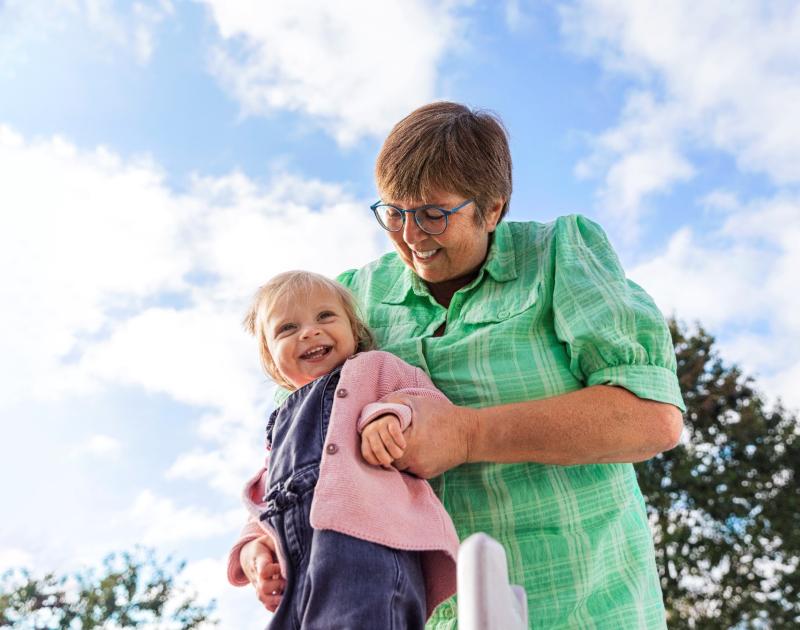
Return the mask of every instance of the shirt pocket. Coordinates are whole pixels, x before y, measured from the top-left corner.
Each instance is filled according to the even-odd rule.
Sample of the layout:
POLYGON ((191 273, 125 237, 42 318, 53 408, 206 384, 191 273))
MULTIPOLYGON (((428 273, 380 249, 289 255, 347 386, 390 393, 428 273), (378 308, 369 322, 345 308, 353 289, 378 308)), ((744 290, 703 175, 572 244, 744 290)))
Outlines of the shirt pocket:
POLYGON ((466 303, 462 312, 462 321, 468 325, 488 325, 500 323, 518 316, 535 307, 541 308, 543 304, 542 295, 542 282, 537 280, 529 290, 510 290, 501 284, 494 285, 496 290, 487 290, 466 303))

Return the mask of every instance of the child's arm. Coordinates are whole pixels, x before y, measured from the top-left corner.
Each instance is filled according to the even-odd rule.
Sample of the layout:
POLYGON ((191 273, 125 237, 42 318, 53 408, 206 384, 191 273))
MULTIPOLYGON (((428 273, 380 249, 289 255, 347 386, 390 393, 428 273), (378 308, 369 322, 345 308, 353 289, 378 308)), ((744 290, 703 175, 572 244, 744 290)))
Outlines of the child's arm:
MULTIPOLYGON (((412 409, 406 404, 387 402, 384 395, 378 402, 367 404, 362 411, 356 428, 361 434, 361 451, 364 459, 368 464, 389 468, 394 462, 405 454, 407 444, 403 433, 408 430, 412 422, 412 409)), ((390 395, 410 395, 446 399, 442 393, 437 389, 423 371, 393 357, 396 370, 396 379, 390 388, 390 395)))
POLYGON ((228 557, 228 581, 235 586, 252 585, 256 591, 257 597, 268 610, 274 611, 280 603, 285 584, 277 557, 275 543, 270 535, 259 523, 255 515, 259 512, 261 500, 265 492, 265 485, 267 481, 269 460, 268 456, 263 468, 246 484, 243 494, 243 499, 250 515, 228 557))

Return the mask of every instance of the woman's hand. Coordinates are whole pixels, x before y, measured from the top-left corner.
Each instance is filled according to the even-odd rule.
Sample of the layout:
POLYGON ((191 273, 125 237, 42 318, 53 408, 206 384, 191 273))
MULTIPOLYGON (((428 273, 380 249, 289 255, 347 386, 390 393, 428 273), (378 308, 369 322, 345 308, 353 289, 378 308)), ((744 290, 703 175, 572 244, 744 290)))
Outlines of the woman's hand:
POLYGON ((275 551, 274 542, 270 536, 264 535, 249 542, 242 546, 239 557, 243 572, 255 589, 259 600, 269 611, 274 612, 277 608, 281 601, 286 582, 282 576, 275 551))
POLYGON ((469 460, 470 448, 474 430, 473 414, 474 410, 464 407, 459 407, 447 401, 437 400, 424 397, 395 394, 387 397, 386 402, 405 404, 412 409, 413 421, 404 434, 407 445, 404 455, 394 461, 395 467, 426 479, 434 477, 469 460))

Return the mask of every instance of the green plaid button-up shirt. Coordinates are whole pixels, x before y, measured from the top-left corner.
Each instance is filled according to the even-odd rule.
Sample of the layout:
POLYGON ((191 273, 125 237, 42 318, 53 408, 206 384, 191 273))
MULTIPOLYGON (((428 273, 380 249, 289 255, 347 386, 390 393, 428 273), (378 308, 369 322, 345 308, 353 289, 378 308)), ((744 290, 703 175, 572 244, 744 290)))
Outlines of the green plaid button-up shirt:
MULTIPOLYGON (((422 281, 392 253, 360 269, 346 272, 338 279, 359 298, 380 347, 427 371, 436 385, 457 405, 480 407, 547 398, 597 384, 622 386, 640 397, 670 403, 684 410, 676 376, 674 350, 663 317, 649 296, 626 277, 602 229, 585 217, 572 215, 547 224, 503 222, 498 226, 486 261, 477 278, 454 295, 448 309, 435 302, 422 281), (445 335, 436 338, 433 333, 446 321, 445 335)), ((502 542, 508 557, 511 582, 524 585, 527 592, 531 628, 570 628, 651 629, 665 627, 663 605, 643 499, 631 464, 604 464, 569 466, 485 463, 462 465, 431 481, 453 520, 461 538, 482 530, 502 542)), ((452 599, 439 607, 427 628, 455 628, 455 605, 452 599)))

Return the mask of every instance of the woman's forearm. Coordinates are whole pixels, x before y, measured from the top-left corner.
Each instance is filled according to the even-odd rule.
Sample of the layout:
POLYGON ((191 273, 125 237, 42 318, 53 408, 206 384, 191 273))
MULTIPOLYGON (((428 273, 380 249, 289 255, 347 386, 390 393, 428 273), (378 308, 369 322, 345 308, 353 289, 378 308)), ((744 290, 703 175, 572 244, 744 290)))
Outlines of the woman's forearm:
POLYGON ((546 399, 509 404, 481 409, 459 408, 459 423, 467 433, 467 460, 471 462, 532 462, 563 465, 642 461, 671 448, 678 442, 683 425, 681 411, 672 405, 639 398, 623 388, 607 386, 594 386, 546 399))

